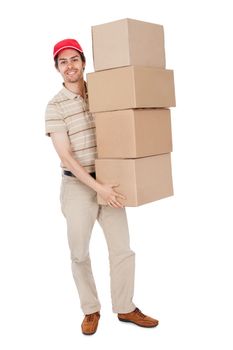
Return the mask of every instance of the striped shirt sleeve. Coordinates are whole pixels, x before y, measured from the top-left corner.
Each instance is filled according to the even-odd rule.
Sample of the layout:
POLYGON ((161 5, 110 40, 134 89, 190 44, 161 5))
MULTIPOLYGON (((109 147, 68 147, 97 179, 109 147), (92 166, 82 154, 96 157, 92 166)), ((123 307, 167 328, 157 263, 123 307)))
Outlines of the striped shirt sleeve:
POLYGON ((45 132, 47 136, 50 136, 50 133, 53 132, 67 132, 67 130, 66 123, 65 123, 61 112, 57 104, 53 103, 48 103, 45 114, 45 132))

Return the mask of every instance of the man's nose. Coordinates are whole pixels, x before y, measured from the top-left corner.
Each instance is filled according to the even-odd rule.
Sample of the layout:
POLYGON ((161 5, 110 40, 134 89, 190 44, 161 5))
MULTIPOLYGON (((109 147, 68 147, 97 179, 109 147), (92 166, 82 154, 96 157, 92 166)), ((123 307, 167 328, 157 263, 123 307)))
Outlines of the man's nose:
POLYGON ((70 68, 74 67, 73 66, 73 62, 72 61, 68 61, 67 63, 67 67, 70 68))

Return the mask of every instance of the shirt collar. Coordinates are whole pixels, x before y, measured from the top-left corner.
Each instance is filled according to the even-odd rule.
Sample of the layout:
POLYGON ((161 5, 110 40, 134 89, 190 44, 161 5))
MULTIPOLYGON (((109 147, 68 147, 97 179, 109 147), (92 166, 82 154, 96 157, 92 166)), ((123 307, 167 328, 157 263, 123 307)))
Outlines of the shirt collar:
POLYGON ((76 99, 78 95, 71 91, 67 89, 64 85, 64 84, 63 82, 63 87, 62 92, 67 98, 73 100, 71 99, 76 99))
MULTIPOLYGON (((72 100, 73 99, 77 99, 78 97, 82 97, 81 96, 76 94, 73 92, 69 90, 68 90, 65 86, 63 82, 63 87, 62 92, 67 98, 72 100)), ((87 87, 87 85, 85 81, 84 83, 85 85, 86 99, 88 98, 87 87)))

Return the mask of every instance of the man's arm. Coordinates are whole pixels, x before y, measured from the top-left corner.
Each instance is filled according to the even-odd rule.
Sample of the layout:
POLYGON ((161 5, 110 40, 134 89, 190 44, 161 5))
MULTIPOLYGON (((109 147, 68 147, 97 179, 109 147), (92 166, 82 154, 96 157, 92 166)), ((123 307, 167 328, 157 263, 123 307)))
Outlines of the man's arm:
POLYGON ((125 197, 114 190, 113 187, 117 187, 117 185, 101 184, 94 179, 85 169, 73 156, 71 147, 70 142, 68 136, 66 132, 55 132, 50 134, 54 147, 60 158, 63 165, 68 169, 83 183, 91 188, 95 191, 107 202, 109 206, 114 207, 123 207, 123 205, 118 201, 117 197, 125 199, 125 197))

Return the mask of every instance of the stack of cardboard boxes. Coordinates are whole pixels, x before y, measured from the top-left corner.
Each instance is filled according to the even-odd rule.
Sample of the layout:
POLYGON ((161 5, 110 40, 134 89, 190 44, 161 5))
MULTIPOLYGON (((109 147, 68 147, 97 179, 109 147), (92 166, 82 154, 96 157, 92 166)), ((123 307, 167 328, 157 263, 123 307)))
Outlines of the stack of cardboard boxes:
MULTIPOLYGON (((96 170, 97 180, 104 183, 119 184, 116 190, 126 196, 126 200, 120 200, 126 206, 137 206, 173 195, 171 164, 172 141, 170 112, 169 107, 175 106, 175 100, 173 70, 165 70, 165 55, 163 26, 130 19, 124 19, 92 27, 92 34, 94 65, 95 72, 87 74, 90 112, 94 113, 96 124, 97 147, 98 157, 96 164, 96 170)), ((97 201, 101 204, 107 204, 99 197, 97 201)))

